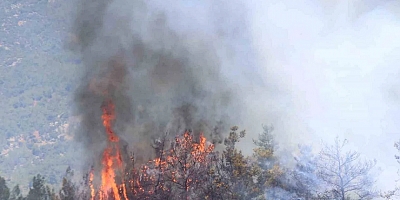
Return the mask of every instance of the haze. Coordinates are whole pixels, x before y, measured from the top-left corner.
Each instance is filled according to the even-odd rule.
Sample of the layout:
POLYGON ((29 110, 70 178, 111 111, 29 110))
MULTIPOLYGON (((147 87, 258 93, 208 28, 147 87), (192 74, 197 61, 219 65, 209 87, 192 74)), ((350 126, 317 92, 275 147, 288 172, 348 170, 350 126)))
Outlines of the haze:
POLYGON ((242 143, 242 148, 245 153, 251 153, 253 149, 249 145, 262 129, 261 124, 272 125, 283 155, 295 151, 298 143, 312 144, 317 152, 323 141, 329 143, 337 136, 343 139, 348 139, 353 150, 357 150, 369 159, 378 159, 377 167, 378 187, 383 190, 393 188, 397 177, 398 164, 394 158, 396 151, 393 145, 400 137, 396 124, 400 109, 399 104, 400 85, 398 61, 400 57, 400 25, 399 16, 400 4, 393 1, 343 1, 300 0, 242 1, 238 0, 230 1, 181 2, 172 4, 171 1, 153 2, 156 7, 164 10, 173 22, 170 26, 181 32, 211 34, 220 31, 224 38, 222 43, 233 49, 231 54, 220 56, 222 63, 222 70, 235 90, 235 94, 242 97, 245 107, 240 115, 240 127, 247 130, 248 135, 242 143))
POLYGON ((258 71, 263 81, 263 85, 258 87, 256 95, 248 99, 249 105, 257 104, 253 110, 256 115, 254 124, 269 123, 274 125, 279 142, 285 147, 293 147, 298 143, 310 143, 318 148, 320 141, 331 142, 335 136, 348 139, 353 148, 372 159, 376 158, 381 169, 378 184, 381 189, 389 189, 394 187, 394 180, 398 178, 397 171, 398 165, 394 158, 396 152, 392 144, 400 138, 398 123, 400 109, 399 104, 399 79, 400 37, 399 4, 394 1, 284 1, 260 1, 249 3, 252 40, 257 53, 258 71))

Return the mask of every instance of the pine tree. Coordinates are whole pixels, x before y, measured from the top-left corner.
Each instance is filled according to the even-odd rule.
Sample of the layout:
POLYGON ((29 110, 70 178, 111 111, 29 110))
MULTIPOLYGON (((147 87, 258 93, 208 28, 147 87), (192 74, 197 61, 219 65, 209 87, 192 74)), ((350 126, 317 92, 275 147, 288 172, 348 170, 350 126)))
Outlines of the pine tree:
POLYGON ((46 189, 46 197, 43 199, 50 200, 60 200, 60 199, 56 193, 54 189, 55 188, 50 188, 47 184, 46 189))
POLYGON ((32 185, 26 198, 28 199, 26 200, 47 200, 48 198, 48 197, 45 184, 45 178, 39 174, 37 176, 33 177, 32 185))
POLYGON ((223 173, 232 193, 231 199, 252 199, 256 197, 263 196, 263 190, 257 187, 254 181, 253 177, 259 174, 260 172, 257 168, 251 165, 249 161, 242 153, 242 152, 236 149, 236 144, 244 137, 246 133, 244 130, 238 133, 238 126, 233 126, 229 135, 225 140, 224 143, 226 147, 222 154, 223 161, 222 168, 223 173))
POLYGON ((276 143, 272 134, 273 128, 272 126, 263 126, 263 132, 258 136, 257 140, 252 140, 256 146, 253 156, 255 165, 259 168, 260 173, 257 177, 257 183, 258 187, 266 192, 268 198, 277 199, 284 199, 291 198, 290 195, 288 184, 286 182, 287 170, 280 165, 278 159, 275 154, 278 147, 276 143))
POLYGON ((2 177, 0 177, 0 200, 8 200, 10 195, 10 193, 9 189, 6 184, 5 179, 2 177))
POLYGON ((312 147, 305 145, 297 145, 300 151, 300 155, 294 158, 296 160, 296 164, 292 172, 292 176, 294 184, 295 192, 297 195, 305 200, 310 200, 316 196, 319 188, 321 187, 320 181, 316 173, 317 168, 316 163, 316 156, 312 152, 312 147))
POLYGON ((62 187, 59 192, 60 199, 63 200, 74 200, 75 197, 76 187, 72 181, 72 178, 74 174, 70 167, 68 167, 65 175, 62 182, 62 187))
POLYGON ((10 199, 8 200, 22 200, 24 199, 21 193, 21 191, 18 184, 13 188, 13 189, 11 193, 10 199))

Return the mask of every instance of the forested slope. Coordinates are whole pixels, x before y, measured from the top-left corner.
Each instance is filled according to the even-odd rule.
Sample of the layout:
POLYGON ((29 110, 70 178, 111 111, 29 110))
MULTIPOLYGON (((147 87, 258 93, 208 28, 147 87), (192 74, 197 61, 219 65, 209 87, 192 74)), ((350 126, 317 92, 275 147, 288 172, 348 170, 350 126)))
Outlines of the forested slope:
POLYGON ((0 112, 0 174, 13 183, 25 183, 27 176, 31 176, 40 172, 46 176, 51 184, 59 181, 69 162, 73 157, 74 153, 69 141, 71 137, 68 132, 71 128, 71 94, 75 86, 76 78, 75 70, 79 65, 79 59, 67 51, 65 46, 68 35, 68 15, 70 2, 39 0, 22 0, 16 1, 9 0, 0 2, 1 27, 0 36, 0 97, 1 101, 0 108, 2 112, 0 112))

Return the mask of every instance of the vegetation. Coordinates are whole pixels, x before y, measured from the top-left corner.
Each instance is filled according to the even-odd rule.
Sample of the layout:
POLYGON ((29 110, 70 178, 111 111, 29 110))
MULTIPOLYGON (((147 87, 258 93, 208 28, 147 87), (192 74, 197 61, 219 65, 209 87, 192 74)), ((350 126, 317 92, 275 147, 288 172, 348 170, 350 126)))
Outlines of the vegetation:
POLYGON ((347 199, 353 196, 359 199, 371 199, 377 195, 372 189, 374 182, 373 178, 369 173, 376 163, 375 161, 370 161, 360 162, 360 153, 353 151, 346 152, 343 150, 348 140, 341 141, 337 137, 333 146, 326 146, 321 151, 317 163, 317 172, 322 181, 326 183, 329 188, 334 191, 335 195, 342 199, 347 199))
POLYGON ((0 19, 2 26, 0 33, 0 97, 3 101, 0 105, 1 112, 0 133, 0 161, 1 175, 12 184, 21 183, 21 191, 27 192, 29 182, 25 177, 32 177, 39 173, 46 177, 49 184, 56 185, 61 181, 63 172, 73 162, 74 148, 70 141, 70 137, 67 130, 73 126, 73 119, 68 111, 71 110, 71 101, 70 97, 77 81, 76 70, 79 66, 79 59, 63 50, 64 46, 62 40, 67 37, 67 16, 69 3, 62 1, 34 1, 28 0, 18 1, 0 1, 0 19))
POLYGON ((126 166, 125 172, 118 186, 118 193, 114 194, 111 190, 107 192, 100 190, 92 181, 92 172, 88 172, 81 182, 74 182, 74 172, 69 166, 67 169, 58 192, 47 184, 45 178, 39 174, 33 177, 27 196, 22 196, 18 184, 11 191, 7 186, 4 178, 0 178, 0 199, 51 200, 96 199, 225 199, 302 199, 306 200, 327 199, 347 200, 374 199, 379 195, 373 190, 374 181, 368 172, 375 166, 373 161, 359 162, 359 153, 342 151, 347 141, 342 142, 337 138, 332 146, 326 146, 317 154, 313 154, 310 146, 300 146, 300 155, 295 157, 296 165, 292 168, 287 168, 281 164, 280 157, 275 154, 277 145, 274 141, 271 127, 264 127, 264 131, 255 141, 254 155, 244 156, 241 151, 237 149, 236 144, 246 135, 246 131, 239 131, 238 127, 234 126, 228 136, 224 141, 225 147, 222 152, 215 151, 214 145, 201 135, 197 139, 189 130, 170 141, 165 138, 159 138, 154 140, 153 148, 155 152, 155 158, 142 165, 136 165, 133 153, 130 162, 126 166))
MULTIPOLYGON (((383 192, 379 195, 382 197, 389 200, 394 199, 398 199, 400 196, 400 186, 396 186, 394 189, 383 192)), ((399 141, 395 143, 394 146, 398 151, 400 155, 400 141, 399 141)), ((395 158, 400 165, 400 157, 399 155, 395 155, 395 158)))

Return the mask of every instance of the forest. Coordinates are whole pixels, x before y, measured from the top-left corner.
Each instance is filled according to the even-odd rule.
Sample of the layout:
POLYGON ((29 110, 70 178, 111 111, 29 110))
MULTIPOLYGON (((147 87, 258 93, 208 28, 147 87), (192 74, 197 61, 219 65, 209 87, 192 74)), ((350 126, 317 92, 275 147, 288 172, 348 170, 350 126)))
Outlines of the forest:
MULTIPOLYGON (((246 136, 246 132, 234 126, 224 140, 224 149, 216 152, 214 144, 210 142, 201 134, 195 134, 190 130, 175 137, 174 141, 168 141, 165 137, 154 140, 152 146, 155 158, 144 163, 135 163, 135 155, 133 151, 130 155, 130 162, 126 164, 120 179, 114 178, 115 189, 106 190, 96 187, 93 178, 93 171, 89 169, 79 182, 74 177, 74 170, 68 167, 58 190, 48 185, 45 178, 39 174, 33 177, 31 185, 27 194, 23 195, 19 185, 9 188, 4 179, 0 177, 0 200, 55 200, 124 199, 210 199, 267 199, 342 200, 375 199, 379 198, 388 199, 396 199, 398 195, 398 189, 383 191, 378 191, 375 187, 375 177, 371 173, 376 161, 361 160, 359 153, 354 151, 344 151, 347 141, 336 138, 334 145, 326 145, 320 152, 314 153, 310 146, 299 146, 298 155, 294 157, 295 165, 292 169, 281 164, 281 158, 274 153, 279 148, 272 135, 273 127, 264 125, 264 131, 253 141, 255 145, 253 156, 245 156, 236 147, 237 143, 246 136)), ((400 143, 396 143, 395 147, 400 151, 400 143)), ((397 155, 394 159, 400 159, 397 155)))

